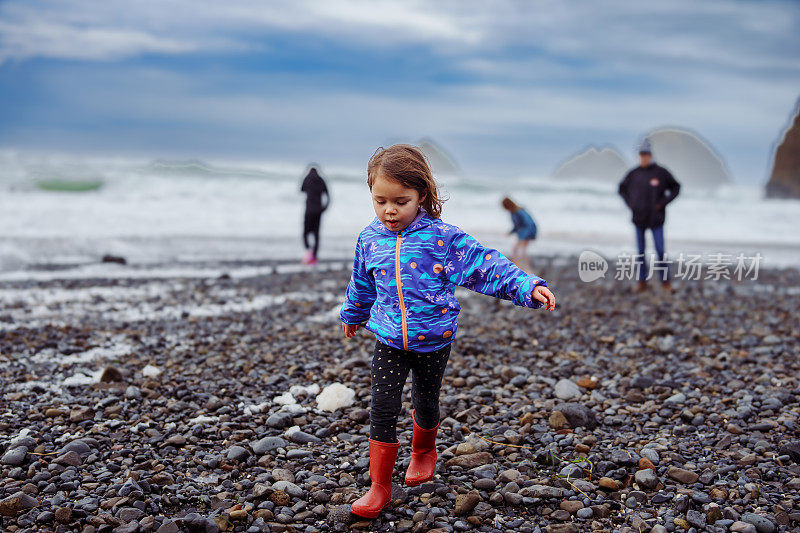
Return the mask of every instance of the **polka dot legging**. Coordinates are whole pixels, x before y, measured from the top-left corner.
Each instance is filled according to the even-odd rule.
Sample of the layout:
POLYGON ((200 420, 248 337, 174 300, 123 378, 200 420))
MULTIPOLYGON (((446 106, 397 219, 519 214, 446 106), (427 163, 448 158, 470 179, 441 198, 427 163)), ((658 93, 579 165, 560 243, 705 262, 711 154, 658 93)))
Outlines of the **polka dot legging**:
POLYGON ((450 345, 433 352, 420 352, 408 351, 392 347, 376 342, 372 360, 371 377, 372 396, 370 418, 370 438, 381 442, 392 443, 397 442, 396 432, 397 420, 402 407, 402 393, 409 371, 412 373, 412 402, 415 420, 420 427, 428 429, 436 427, 439 422, 439 397, 441 385, 450 352, 450 345))

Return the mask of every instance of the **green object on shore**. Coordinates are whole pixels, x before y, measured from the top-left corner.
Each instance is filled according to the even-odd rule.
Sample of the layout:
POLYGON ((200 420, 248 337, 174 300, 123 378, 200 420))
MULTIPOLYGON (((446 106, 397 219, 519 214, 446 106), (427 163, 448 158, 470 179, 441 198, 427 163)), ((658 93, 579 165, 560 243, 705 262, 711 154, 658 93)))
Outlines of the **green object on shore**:
POLYGON ((81 192, 98 190, 102 187, 103 182, 99 180, 87 180, 79 181, 54 179, 52 180, 39 180, 35 182, 37 187, 43 190, 51 191, 74 192, 81 192))

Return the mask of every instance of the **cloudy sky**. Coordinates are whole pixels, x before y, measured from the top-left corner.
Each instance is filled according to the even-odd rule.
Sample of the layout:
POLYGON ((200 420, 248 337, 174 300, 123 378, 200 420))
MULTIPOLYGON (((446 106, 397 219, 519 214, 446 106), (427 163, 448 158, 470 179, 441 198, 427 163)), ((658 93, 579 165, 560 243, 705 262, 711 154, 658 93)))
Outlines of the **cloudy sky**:
POLYGON ((306 162, 362 167, 377 145, 430 137, 447 149, 467 172, 490 176, 547 175, 566 157, 588 144, 613 144, 633 160, 633 149, 640 134, 664 124, 695 130, 719 150, 738 183, 761 183, 767 176, 773 144, 787 123, 800 94, 800 2, 792 1, 677 0, 659 3, 624 1, 481 1, 449 0, 433 2, 382 0, 355 1, 155 0, 6 0, 0 4, 0 147, 162 157, 233 158, 306 162))

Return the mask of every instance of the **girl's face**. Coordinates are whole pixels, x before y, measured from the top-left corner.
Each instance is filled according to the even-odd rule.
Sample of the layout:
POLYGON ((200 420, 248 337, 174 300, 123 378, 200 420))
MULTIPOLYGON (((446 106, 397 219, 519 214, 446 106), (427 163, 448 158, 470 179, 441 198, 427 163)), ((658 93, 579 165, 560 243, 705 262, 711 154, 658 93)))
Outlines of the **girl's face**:
POLYGON ((418 214, 420 204, 424 197, 421 198, 417 190, 406 187, 399 182, 385 177, 380 172, 373 182, 371 190, 374 210, 378 218, 390 231, 400 232, 410 225, 418 214))

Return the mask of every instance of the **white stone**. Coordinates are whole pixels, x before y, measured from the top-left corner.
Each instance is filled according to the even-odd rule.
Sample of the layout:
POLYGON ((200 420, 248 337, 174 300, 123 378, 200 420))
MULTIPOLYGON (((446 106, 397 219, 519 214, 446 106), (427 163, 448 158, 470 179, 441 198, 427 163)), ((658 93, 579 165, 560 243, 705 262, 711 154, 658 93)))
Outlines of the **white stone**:
POLYGON ((562 400, 568 400, 580 397, 582 393, 580 387, 569 379, 560 379, 555 386, 555 393, 556 397, 562 400))
POLYGON ((315 383, 308 386, 294 385, 290 387, 289 391, 292 395, 296 395, 304 393, 311 396, 317 396, 320 392, 320 386, 315 383))
POLYGON ((219 420, 219 416, 209 416, 201 415, 196 417, 189 420, 188 422, 193 425, 206 423, 215 422, 219 420))
POLYGON ((158 367, 148 364, 142 370, 142 375, 145 377, 154 377, 159 375, 162 371, 158 367))
POLYGON ((287 392, 275 397, 273 400, 274 403, 281 405, 288 405, 297 403, 294 397, 291 392, 287 392))
POLYGON ((322 391, 316 398, 317 405, 320 410, 332 412, 339 408, 351 406, 354 402, 355 396, 354 390, 340 383, 334 383, 325 387, 322 391))
POLYGON ((90 375, 82 372, 79 372, 63 380, 63 386, 69 386, 88 385, 98 383, 102 374, 103 370, 99 370, 94 372, 90 375))
POLYGON ((671 396, 665 400, 665 403, 679 403, 677 404, 683 403, 687 400, 686 395, 683 393, 679 392, 671 396))
POLYGON ((252 416, 250 415, 261 413, 265 411, 269 406, 271 402, 263 402, 259 404, 255 404, 244 406, 243 410, 245 415, 252 416))

